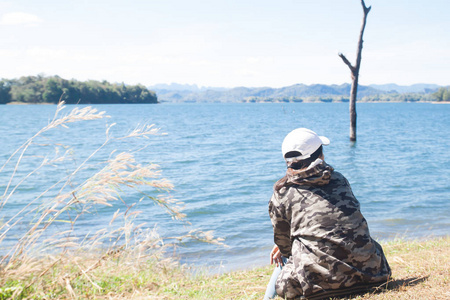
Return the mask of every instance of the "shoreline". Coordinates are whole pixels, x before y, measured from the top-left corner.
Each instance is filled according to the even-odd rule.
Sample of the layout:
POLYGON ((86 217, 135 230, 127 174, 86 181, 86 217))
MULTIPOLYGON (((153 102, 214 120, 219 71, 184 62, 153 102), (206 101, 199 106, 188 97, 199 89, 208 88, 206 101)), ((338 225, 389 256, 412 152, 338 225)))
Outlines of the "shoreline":
POLYGON ((6 105, 56 105, 58 104, 50 103, 31 103, 15 102, 11 102, 3 104, 6 105))
MULTIPOLYGON (((206 272, 210 275, 219 275, 232 272, 244 272, 250 270, 254 268, 260 268, 266 266, 269 261, 269 254, 272 248, 272 246, 267 249, 267 253, 258 257, 257 261, 249 262, 245 265, 233 265, 236 267, 231 267, 220 270, 217 266, 206 266, 194 264, 186 264, 190 269, 195 270, 196 268, 201 269, 206 272)), ((450 235, 441 234, 443 235, 414 236, 408 236, 404 235, 400 236, 394 236, 390 238, 379 238, 372 236, 375 240, 382 245, 390 244, 394 244, 399 242, 410 243, 424 243, 429 242, 435 240, 446 239, 450 239, 450 235)))
MULTIPOLYGON (((127 299, 146 299, 150 298, 171 299, 262 299, 273 270, 271 265, 213 275, 204 273, 200 270, 193 274, 189 266, 179 265, 176 261, 158 258, 148 259, 141 262, 120 252, 109 257, 94 258, 88 253, 81 257, 71 257, 55 256, 49 260, 25 261, 10 269, 0 269, 0 297, 21 299, 40 297, 58 299, 77 298, 81 297, 90 299, 107 297, 127 299)), ((380 300, 397 299, 401 300, 412 299, 446 299, 450 296, 447 285, 450 274, 450 234, 446 236, 414 241, 400 240, 381 243, 392 270, 392 278, 377 290, 357 296, 353 299, 369 299, 380 300)))
MULTIPOLYGON (((269 104, 308 104, 321 103, 325 104, 346 103, 350 103, 348 102, 337 101, 325 102, 321 101, 301 102, 284 102, 278 101, 267 102, 263 101, 255 102, 248 102, 244 101, 238 102, 172 102, 163 100, 163 101, 155 103, 85 103, 79 105, 111 105, 117 104, 120 105, 129 104, 133 105, 138 104, 222 104, 256 104, 260 103, 269 104)), ((407 103, 440 104, 450 104, 450 101, 389 101, 355 101, 359 104, 368 103, 378 103, 382 104, 389 103, 395 104, 400 103, 407 103)), ((31 103, 17 102, 4 103, 3 105, 59 105, 56 103, 31 103)), ((64 104, 67 105, 78 105, 80 104, 64 104)))
MULTIPOLYGON (((89 105, 87 106, 96 105, 106 105, 123 104, 121 105, 128 104, 134 105, 139 104, 160 104, 160 102, 155 102, 157 103, 94 103, 84 103, 70 104, 64 103, 64 105, 89 105)), ((10 102, 8 103, 3 104, 6 105, 54 105, 56 106, 60 104, 56 103, 32 103, 14 102, 10 102)))

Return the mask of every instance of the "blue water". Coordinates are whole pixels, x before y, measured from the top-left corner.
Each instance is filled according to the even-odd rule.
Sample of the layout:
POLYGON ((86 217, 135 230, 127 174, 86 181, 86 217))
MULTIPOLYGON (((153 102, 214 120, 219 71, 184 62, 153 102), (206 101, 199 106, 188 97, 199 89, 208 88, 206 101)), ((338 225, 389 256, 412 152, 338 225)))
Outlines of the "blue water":
MULTIPOLYGON (((185 212, 192 225, 188 227, 173 221, 157 206, 148 202, 139 203, 139 210, 144 211, 139 221, 146 221, 149 228, 157 224, 161 235, 171 235, 195 228, 214 230, 215 236, 225 238, 228 249, 197 242, 189 242, 177 250, 183 262, 209 266, 217 271, 243 268, 267 263, 272 243, 272 230, 267 211, 267 204, 272 192, 273 183, 284 175, 285 168, 281 153, 281 142, 288 132, 298 127, 307 127, 330 138, 331 144, 324 148, 325 160, 348 178, 359 201, 373 236, 379 240, 427 237, 448 235, 450 231, 450 105, 400 103, 358 104, 358 140, 355 145, 348 141, 348 104, 341 103, 255 104, 209 104, 101 105, 95 107, 111 116, 107 123, 116 123, 111 132, 118 136, 143 123, 154 124, 168 135, 133 142, 124 142, 114 145, 118 150, 133 149, 141 163, 150 162, 160 164, 164 176, 176 186, 171 195, 185 203, 185 212)), ((15 149, 51 119, 56 106, 0 106, 1 165, 15 149)), ((104 141, 105 121, 91 121, 71 125, 70 128, 47 133, 48 141, 60 141, 74 148, 73 157, 79 162, 104 141)), ((4 220, 58 176, 50 169, 44 169, 21 188, 16 198, 0 212, 4 220)), ((100 228, 110 220, 111 214, 116 209, 100 208, 94 221, 82 220, 85 229, 100 228)), ((27 157, 19 174, 25 174, 36 166, 36 158, 27 157)), ((0 193, 4 190, 10 170, 6 169, 0 173, 0 193)), ((111 149, 105 148, 93 160, 105 158, 111 149)), ((13 239, 3 241, 3 247, 13 239)), ((68 106, 65 111, 70 111, 74 106, 68 106)))

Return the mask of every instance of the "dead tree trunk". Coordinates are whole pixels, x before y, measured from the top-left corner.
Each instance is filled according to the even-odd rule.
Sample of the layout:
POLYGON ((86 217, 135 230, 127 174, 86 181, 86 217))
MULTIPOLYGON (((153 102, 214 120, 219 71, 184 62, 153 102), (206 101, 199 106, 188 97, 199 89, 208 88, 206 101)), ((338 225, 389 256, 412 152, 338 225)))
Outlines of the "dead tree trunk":
POLYGON ((338 54, 342 59, 345 64, 349 67, 351 72, 352 84, 351 88, 349 105, 350 119, 350 141, 356 141, 356 105, 357 93, 359 72, 360 68, 361 60, 361 54, 363 46, 363 35, 366 24, 366 18, 372 6, 366 7, 364 0, 361 0, 361 6, 362 4, 364 14, 361 27, 358 43, 356 62, 354 66, 350 63, 346 57, 341 53, 338 54))

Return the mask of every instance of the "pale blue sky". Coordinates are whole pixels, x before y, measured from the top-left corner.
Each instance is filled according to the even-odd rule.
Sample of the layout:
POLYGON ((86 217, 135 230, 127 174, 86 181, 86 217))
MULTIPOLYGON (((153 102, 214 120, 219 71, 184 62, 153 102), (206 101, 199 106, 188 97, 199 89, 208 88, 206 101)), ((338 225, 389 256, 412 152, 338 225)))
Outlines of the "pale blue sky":
MULTIPOLYGON (((149 85, 175 82, 179 83, 229 87, 242 86, 265 86, 278 87, 301 83, 338 84, 351 81, 349 71, 337 54, 343 52, 352 63, 355 59, 356 45, 362 17, 362 9, 359 0, 216 0, 110 0, 106 1, 86 0, 22 0, 0 1, 0 78, 15 78, 26 75, 58 75, 67 79, 85 80, 90 79, 149 85)), ((450 0, 378 0, 366 0, 366 5, 372 5, 364 37, 363 59, 360 75, 360 84, 396 83, 402 85, 421 83, 450 84, 450 0)))

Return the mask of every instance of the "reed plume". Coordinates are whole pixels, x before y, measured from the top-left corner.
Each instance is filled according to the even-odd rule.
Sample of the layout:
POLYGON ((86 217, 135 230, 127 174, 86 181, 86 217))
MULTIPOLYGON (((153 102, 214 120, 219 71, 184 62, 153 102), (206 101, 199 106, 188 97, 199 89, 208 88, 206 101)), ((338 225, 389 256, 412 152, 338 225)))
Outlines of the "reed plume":
POLYGON ((6 220, 0 221, 0 246, 15 236, 20 236, 15 243, 2 250, 0 258, 0 285, 6 285, 9 281, 22 280, 27 282, 10 291, 12 296, 17 297, 25 295, 37 286, 44 290, 47 284, 58 285, 66 297, 75 298, 79 297, 73 287, 74 281, 84 278, 95 289, 101 289, 95 281, 94 269, 109 268, 115 264, 137 269, 142 268, 142 263, 167 267, 177 262, 165 255, 165 249, 183 240, 192 239, 221 245, 223 240, 212 237, 212 233, 194 229, 183 235, 172 237, 161 237, 155 228, 137 221, 141 212, 136 209, 140 203, 149 201, 158 205, 174 219, 188 224, 182 211, 183 203, 171 197, 170 192, 174 187, 169 181, 161 177, 161 171, 158 165, 152 163, 140 164, 131 151, 111 151, 107 158, 99 161, 98 153, 117 142, 129 139, 148 138, 153 135, 162 134, 152 125, 139 126, 123 136, 115 137, 111 132, 114 123, 106 127, 105 140, 80 163, 72 158, 73 149, 57 141, 46 137, 46 133, 67 127, 73 123, 111 118, 104 112, 100 112, 91 107, 76 108, 64 115, 64 103, 60 103, 52 120, 24 143, 10 156, 0 168, 0 176, 9 178, 6 183, 0 185, 0 212, 5 211, 19 193, 21 188, 32 176, 49 170, 61 172, 57 180, 42 187, 41 192, 31 199, 6 220), (115 207, 109 221, 94 232, 79 234, 79 219, 93 218, 102 207, 115 207), (76 269, 52 278, 53 282, 44 283, 43 279, 47 274, 60 272, 65 266, 71 266, 76 269), (26 172, 21 171, 22 164, 31 157, 40 161, 33 170, 26 172), (43 155, 36 155, 39 150, 48 151, 52 151, 43 155), (31 147, 36 147, 32 155, 27 155, 31 147), (86 178, 86 170, 90 170, 89 174, 86 178))

